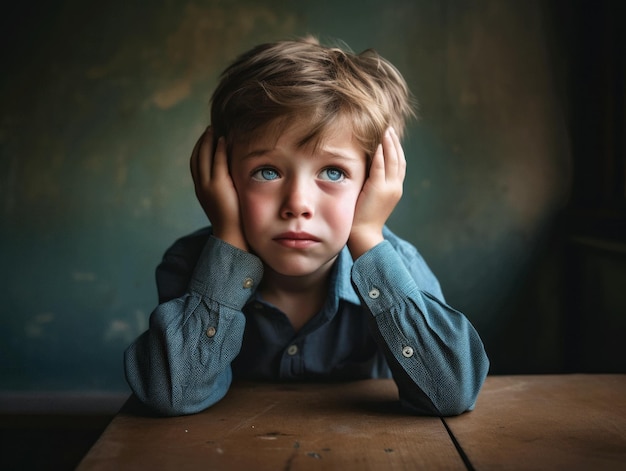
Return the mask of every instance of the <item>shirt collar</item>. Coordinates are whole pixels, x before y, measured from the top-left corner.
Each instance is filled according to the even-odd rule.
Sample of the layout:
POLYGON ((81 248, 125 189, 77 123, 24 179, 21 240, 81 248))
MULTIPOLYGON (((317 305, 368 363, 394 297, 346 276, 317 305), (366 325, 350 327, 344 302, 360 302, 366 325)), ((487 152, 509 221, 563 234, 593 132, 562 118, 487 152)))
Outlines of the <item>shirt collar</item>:
POLYGON ((338 255, 331 277, 330 284, 330 297, 349 302, 356 305, 360 305, 360 300, 352 285, 351 278, 351 272, 353 264, 353 260, 348 248, 346 245, 338 255))
MULTIPOLYGON (((329 295, 327 301, 326 308, 322 311, 327 311, 330 305, 331 309, 326 314, 332 317, 338 307, 340 301, 345 301, 358 306, 362 303, 351 283, 351 272, 353 264, 353 260, 348 248, 345 245, 338 255, 333 267, 331 275, 329 295)), ((263 301, 261 295, 256 291, 248 302, 257 301, 263 301)))

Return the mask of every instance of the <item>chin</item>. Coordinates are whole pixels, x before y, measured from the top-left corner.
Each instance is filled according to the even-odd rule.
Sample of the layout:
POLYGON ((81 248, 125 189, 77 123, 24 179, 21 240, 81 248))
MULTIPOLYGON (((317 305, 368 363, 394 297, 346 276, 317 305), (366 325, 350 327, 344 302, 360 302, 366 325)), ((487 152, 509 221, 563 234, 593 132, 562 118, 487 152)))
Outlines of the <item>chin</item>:
POLYGON ((312 266, 294 266, 292 265, 288 267, 272 265, 268 265, 270 269, 279 275, 286 277, 305 277, 314 274, 322 268, 320 265, 312 266))
POLYGON ((269 263, 265 262, 268 267, 277 274, 286 277, 304 277, 316 274, 325 269, 331 267, 336 258, 336 255, 325 261, 297 260, 286 260, 281 263, 269 263))

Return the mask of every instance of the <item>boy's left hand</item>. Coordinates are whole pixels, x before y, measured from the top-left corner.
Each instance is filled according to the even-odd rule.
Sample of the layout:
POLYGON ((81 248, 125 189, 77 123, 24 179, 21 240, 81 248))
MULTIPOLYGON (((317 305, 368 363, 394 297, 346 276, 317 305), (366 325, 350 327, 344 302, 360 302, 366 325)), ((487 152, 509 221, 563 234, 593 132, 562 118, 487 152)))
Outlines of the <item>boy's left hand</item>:
POLYGON ((384 240, 382 233, 382 229, 401 197, 403 191, 402 187, 406 172, 406 162, 404 154, 399 138, 393 128, 388 128, 383 138, 383 142, 378 147, 373 157, 368 178, 366 180, 357 201, 354 218, 350 235, 347 244, 354 260, 384 240))

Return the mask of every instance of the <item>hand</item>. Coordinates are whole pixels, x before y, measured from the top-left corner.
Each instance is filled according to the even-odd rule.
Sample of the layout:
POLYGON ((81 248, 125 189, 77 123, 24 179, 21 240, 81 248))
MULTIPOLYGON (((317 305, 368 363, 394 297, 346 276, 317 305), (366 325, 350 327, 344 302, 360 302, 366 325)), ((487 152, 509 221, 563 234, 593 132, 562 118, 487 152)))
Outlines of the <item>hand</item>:
POLYGON ((378 147, 373 157, 368 178, 366 180, 357 201, 352 228, 347 244, 354 260, 384 240, 382 233, 382 229, 402 195, 402 187, 406 172, 406 162, 404 154, 399 138, 393 128, 388 128, 383 138, 383 142, 378 147))
POLYGON ((212 153, 214 138, 212 129, 209 127, 200 137, 193 150, 190 160, 190 166, 196 195, 213 228, 213 235, 234 246, 247 251, 248 246, 242 230, 238 195, 229 172, 225 141, 223 137, 219 137, 214 155, 212 153))

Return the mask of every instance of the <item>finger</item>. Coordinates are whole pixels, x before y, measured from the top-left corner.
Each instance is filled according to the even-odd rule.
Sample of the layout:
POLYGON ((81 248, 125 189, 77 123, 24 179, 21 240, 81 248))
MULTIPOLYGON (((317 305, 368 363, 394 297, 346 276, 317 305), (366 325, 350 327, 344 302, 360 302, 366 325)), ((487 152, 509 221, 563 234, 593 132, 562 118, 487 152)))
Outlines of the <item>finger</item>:
POLYGON ((402 179, 404 179, 406 172, 406 159, 404 151, 400 141, 400 139, 396 132, 394 128, 391 128, 392 134, 392 140, 394 144, 398 162, 398 172, 397 176, 402 179))
POLYGON ((394 141, 395 133, 393 132, 393 128, 389 127, 385 132, 383 139, 384 160, 385 168, 385 176, 386 180, 395 179, 397 178, 399 165, 397 149, 394 141))
POLYGON ((190 171, 192 175, 192 179, 195 183, 197 180, 198 171, 197 170, 197 164, 199 148, 201 142, 204 137, 206 130, 199 138, 196 142, 192 151, 190 158, 190 171))
POLYGON ((213 169, 212 174, 213 178, 224 178, 229 176, 227 156, 225 142, 225 140, 223 136, 219 138, 213 159, 213 169))
POLYGON ((384 158, 384 154, 382 144, 379 144, 373 156, 371 161, 368 179, 384 178, 385 168, 384 158))
POLYGON ((202 183, 201 180, 203 177, 201 166, 202 161, 201 154, 201 149, 203 144, 210 136, 212 132, 211 126, 209 126, 201 135, 197 141, 192 152, 190 160, 190 167, 194 184, 198 187, 202 183))
POLYGON ((211 151, 212 153, 213 134, 212 129, 208 129, 203 138, 200 144, 197 159, 197 164, 198 180, 202 187, 206 187, 209 183, 212 177, 212 160, 211 151))
POLYGON ((390 127, 387 134, 389 147, 387 147, 385 158, 386 156, 387 171, 386 176, 388 180, 403 180, 406 172, 406 161, 403 149, 401 145, 400 140, 394 128, 390 127))

